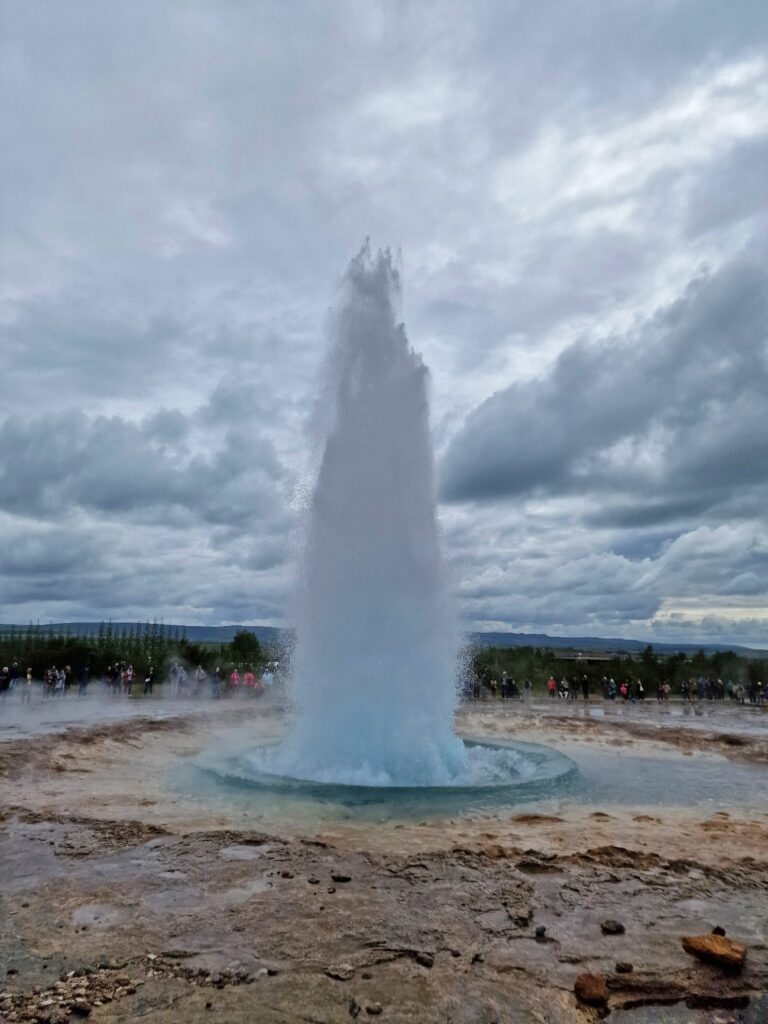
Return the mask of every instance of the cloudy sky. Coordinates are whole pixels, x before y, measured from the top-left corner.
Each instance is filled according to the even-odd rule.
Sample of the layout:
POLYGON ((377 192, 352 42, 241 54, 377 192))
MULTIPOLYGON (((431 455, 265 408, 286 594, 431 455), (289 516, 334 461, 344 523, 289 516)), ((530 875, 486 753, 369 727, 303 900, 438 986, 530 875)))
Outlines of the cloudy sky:
POLYGON ((157 617, 190 623, 288 622, 297 519, 306 467, 306 423, 339 279, 363 239, 403 249, 406 329, 431 368, 433 420, 445 545, 465 623, 473 628, 768 644, 768 11, 764 0, 495 0, 448 2, 340 0, 183 0, 0 0, 0 173, 2 177, 0 311, 0 621, 157 617))

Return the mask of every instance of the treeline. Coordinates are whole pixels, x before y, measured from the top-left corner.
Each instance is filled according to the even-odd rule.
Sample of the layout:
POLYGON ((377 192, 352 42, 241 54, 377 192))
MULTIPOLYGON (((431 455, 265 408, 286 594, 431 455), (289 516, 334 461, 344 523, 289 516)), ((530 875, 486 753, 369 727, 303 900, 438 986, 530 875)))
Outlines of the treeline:
POLYGON ((768 679, 768 666, 764 659, 744 657, 730 651, 708 653, 658 655, 650 644, 640 655, 618 654, 610 659, 590 662, 588 654, 582 659, 558 657, 558 652, 530 647, 500 648, 475 648, 471 654, 471 669, 476 678, 489 683, 494 678, 499 680, 504 671, 520 685, 527 678, 531 680, 535 691, 541 694, 551 674, 556 680, 589 677, 592 692, 599 693, 602 678, 613 678, 618 686, 622 681, 640 680, 648 693, 654 693, 657 684, 669 682, 673 692, 679 693, 683 682, 695 678, 719 679, 747 685, 768 679))
POLYGON ((79 635, 66 629, 56 630, 31 624, 25 628, 12 627, 0 634, 0 667, 17 664, 22 675, 30 667, 38 680, 47 668, 70 666, 76 672, 87 666, 93 679, 102 676, 108 667, 117 663, 133 665, 140 677, 153 665, 157 680, 162 681, 174 660, 193 666, 201 665, 209 672, 219 665, 229 670, 249 668, 255 672, 261 669, 272 653, 263 649, 257 637, 248 630, 239 631, 230 643, 206 644, 189 642, 184 630, 166 628, 162 623, 138 623, 129 628, 113 629, 111 622, 101 623, 97 635, 79 635))

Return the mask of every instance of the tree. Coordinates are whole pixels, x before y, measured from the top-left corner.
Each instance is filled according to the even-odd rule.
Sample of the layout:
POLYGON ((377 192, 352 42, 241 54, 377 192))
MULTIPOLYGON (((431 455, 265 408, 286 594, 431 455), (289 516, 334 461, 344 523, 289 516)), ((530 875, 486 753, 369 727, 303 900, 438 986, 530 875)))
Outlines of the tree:
POLYGON ((255 664, 260 662, 262 658, 261 646, 258 639, 252 631, 248 630, 239 630, 232 639, 230 646, 230 650, 232 658, 235 662, 243 662, 251 664, 255 664))

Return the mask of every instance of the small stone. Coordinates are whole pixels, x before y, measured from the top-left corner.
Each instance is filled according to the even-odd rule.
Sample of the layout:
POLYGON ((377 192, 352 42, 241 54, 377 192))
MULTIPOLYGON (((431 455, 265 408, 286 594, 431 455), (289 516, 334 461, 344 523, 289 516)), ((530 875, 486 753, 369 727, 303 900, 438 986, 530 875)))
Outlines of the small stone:
POLYGON ((207 1001, 205 1004, 205 1008, 206 1010, 210 1010, 211 1009, 213 1005, 211 1001, 207 1001))
POLYGON ((726 933, 725 929, 718 925, 712 929, 712 934, 722 937, 726 937, 726 933))
POLYGON ((279 969, 274 967, 267 967, 267 973, 269 977, 273 977, 279 975, 279 969))
POLYGON ((329 977, 334 979, 344 981, 350 980, 354 974, 354 968, 348 964, 340 964, 338 965, 332 965, 326 968, 324 973, 329 977))
POLYGON ((131 980, 128 976, 124 975, 120 975, 115 978, 115 983, 118 985, 125 986, 129 985, 131 980))
POLYGON ((292 872, 288 870, 285 870, 281 872, 281 877, 285 879, 292 879, 294 876, 292 872))
POLYGON ((601 922, 601 930, 604 935, 620 935, 625 933, 625 927, 621 922, 611 919, 601 922))
POLYGON ((616 973, 623 974, 628 974, 633 972, 633 965, 628 962, 620 961, 615 964, 615 969, 616 973))
POLYGON ((331 894, 335 893, 336 891, 335 887, 329 887, 327 890, 328 893, 331 894))
POLYGON ((339 872, 332 872, 331 877, 332 881, 338 883, 347 883, 352 880, 350 875, 339 872))
POLYGON ((478 952, 473 955, 471 963, 473 964, 478 963, 483 963, 485 959, 484 954, 480 952, 478 952))
POLYGON ((536 940, 540 942, 545 940, 547 928, 543 925, 538 925, 535 930, 535 936, 536 940))
POLYGON ((703 961, 714 965, 726 970, 734 971, 743 969, 746 957, 746 947, 742 944, 716 934, 683 937, 681 941, 685 951, 703 961))
POLYGON ((365 971, 361 973, 361 978, 365 980, 370 980, 372 979, 372 975, 369 971, 365 971))
POLYGON ((317 877, 313 876, 309 876, 307 880, 309 885, 318 885, 320 881, 317 877))
POLYGON ((432 968, 434 965, 434 955, 426 951, 416 951, 414 958, 417 963, 427 968, 432 968))
POLYGON ((366 1005, 365 1009, 367 1014, 374 1016, 380 1015, 383 1011, 383 1007, 379 1002, 375 1002, 370 1004, 366 1005))
POLYGON ((606 1007, 608 999, 608 991, 605 977, 600 974, 583 973, 577 977, 574 986, 574 991, 578 1000, 588 1005, 596 1007, 606 1007))
POLYGON ((358 1017, 362 1009, 362 1008, 353 996, 349 1002, 349 1011, 350 1015, 353 1019, 358 1017))
POLYGON ((71 1005, 71 1012, 77 1016, 84 1017, 88 1017, 92 1012, 92 1005, 86 1001, 78 999, 73 1003, 71 1005))

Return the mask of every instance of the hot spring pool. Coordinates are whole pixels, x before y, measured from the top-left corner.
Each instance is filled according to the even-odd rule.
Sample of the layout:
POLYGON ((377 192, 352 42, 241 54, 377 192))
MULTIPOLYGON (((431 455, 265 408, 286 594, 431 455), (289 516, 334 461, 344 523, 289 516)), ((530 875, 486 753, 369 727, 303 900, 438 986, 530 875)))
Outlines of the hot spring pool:
POLYGON ((541 744, 515 741, 500 743, 466 739, 467 772, 462 784, 429 787, 353 785, 299 778, 271 771, 270 755, 277 744, 254 745, 225 754, 211 750, 197 757, 185 773, 187 786, 190 781, 189 772, 196 772, 195 788, 203 799, 216 795, 222 802, 246 804, 251 812, 262 811, 268 816, 277 809, 289 814, 312 808, 318 817, 389 819, 444 816, 471 810, 536 801, 566 795, 578 782, 578 768, 571 758, 550 747, 541 744))

